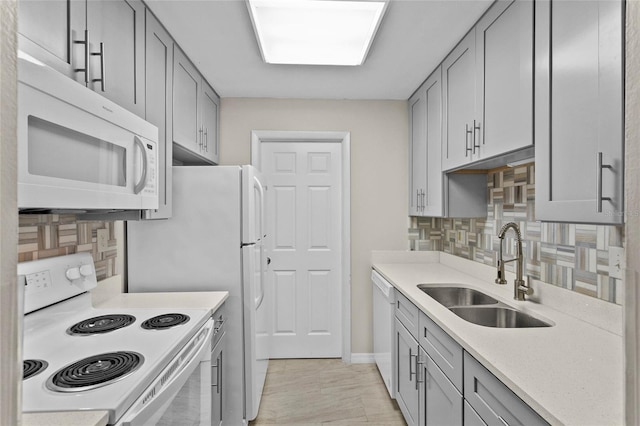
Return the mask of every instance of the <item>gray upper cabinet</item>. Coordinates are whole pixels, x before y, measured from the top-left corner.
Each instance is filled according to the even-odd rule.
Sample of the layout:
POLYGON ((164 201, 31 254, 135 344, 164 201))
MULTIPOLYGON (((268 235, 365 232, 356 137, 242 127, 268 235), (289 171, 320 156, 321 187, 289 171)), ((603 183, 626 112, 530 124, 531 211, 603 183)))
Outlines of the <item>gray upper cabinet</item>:
POLYGON ((86 20, 86 2, 82 1, 52 0, 19 0, 18 5, 18 16, 19 48, 60 72, 84 84, 85 80, 84 74, 74 71, 84 67, 84 46, 76 42, 83 42, 85 38, 86 20))
POLYGON ((173 128, 174 158, 184 164, 212 164, 218 162, 218 129, 219 99, 195 67, 181 50, 176 45, 174 49, 173 116, 173 128))
POLYGON ((476 83, 475 68, 475 31, 471 30, 465 37, 444 60, 442 64, 442 78, 444 119, 442 149, 442 168, 446 170, 455 168, 477 159, 478 151, 478 132, 474 131, 475 109, 475 87, 476 83))
POLYGON ((476 111, 482 114, 482 119, 476 123, 480 139, 478 150, 481 158, 489 158, 533 145, 533 1, 523 0, 498 0, 479 21, 476 26, 476 74, 477 80, 476 111))
POLYGON ((89 77, 88 86, 118 104, 144 118, 144 98, 145 92, 144 77, 145 5, 139 0, 125 0, 109 1, 87 0, 87 27, 89 31, 89 77))
POLYGON ((144 116, 144 36, 145 6, 140 0, 86 1, 73 0, 65 1, 58 0, 40 1, 23 0, 19 2, 19 13, 20 49, 41 60, 45 63, 140 116, 144 116))
POLYGON ((498 0, 445 59, 442 64, 444 118, 442 156, 442 170, 451 170, 518 151, 509 158, 513 160, 533 155, 522 150, 533 146, 533 2, 526 0, 498 0))
POLYGON ((536 0, 535 12, 536 38, 535 133, 536 155, 536 219, 546 221, 569 221, 575 223, 598 223, 623 224, 623 127, 623 57, 624 8, 622 1, 558 1, 536 0))
POLYGON ((438 217, 443 215, 443 188, 441 158, 442 134, 442 78, 441 69, 439 66, 418 90, 409 101, 410 135, 410 201, 409 210, 411 216, 433 216, 438 217))
POLYGON ((146 101, 145 119, 154 125, 158 127, 158 166, 159 183, 158 187, 159 199, 159 209, 145 211, 145 219, 163 219, 170 218, 172 214, 172 97, 173 65, 173 39, 148 9, 146 15, 146 35, 145 88, 146 101))

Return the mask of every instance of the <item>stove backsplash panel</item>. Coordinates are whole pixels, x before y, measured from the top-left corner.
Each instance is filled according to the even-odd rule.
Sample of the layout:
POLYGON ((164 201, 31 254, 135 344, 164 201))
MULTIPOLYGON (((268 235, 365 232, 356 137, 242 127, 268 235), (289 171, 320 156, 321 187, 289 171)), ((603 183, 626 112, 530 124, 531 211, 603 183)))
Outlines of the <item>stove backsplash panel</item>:
MULTIPOLYGON (((522 233, 526 274, 542 281, 584 294, 618 304, 622 304, 624 295, 623 281, 609 276, 609 247, 624 247, 624 226, 614 226, 579 224, 535 222, 535 195, 534 164, 527 164, 519 167, 493 170, 488 173, 488 213, 486 218, 464 219, 420 218, 412 217, 409 231, 410 249, 415 250, 438 250, 489 265, 496 265, 499 246, 498 232, 503 225, 512 221, 518 223, 522 233)), ((505 237, 504 254, 505 260, 515 256, 515 240, 511 231, 505 237)), ((516 266, 512 262, 506 264, 506 269, 513 272, 516 266)))
POLYGON ((98 280, 102 280, 118 274, 116 270, 117 250, 117 243, 114 222, 110 221, 78 221, 75 215, 57 215, 53 214, 41 215, 19 215, 18 261, 21 262, 82 252, 88 252, 92 254, 94 261, 98 280), (109 234, 108 250, 99 253, 97 243, 97 229, 107 229, 109 234))

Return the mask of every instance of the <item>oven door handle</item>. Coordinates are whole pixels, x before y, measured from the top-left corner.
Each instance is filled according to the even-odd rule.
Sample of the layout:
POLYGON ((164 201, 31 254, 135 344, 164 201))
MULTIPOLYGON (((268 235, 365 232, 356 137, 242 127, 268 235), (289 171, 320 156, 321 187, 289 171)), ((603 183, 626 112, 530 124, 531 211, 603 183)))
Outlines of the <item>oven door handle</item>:
POLYGON ((213 321, 211 318, 204 327, 206 331, 195 345, 190 348, 192 340, 185 347, 163 371, 157 377, 132 406, 122 419, 122 426, 140 426, 155 422, 165 413, 161 408, 175 397, 201 362, 208 359, 210 364, 211 339, 213 332, 213 321), (175 368, 176 361, 180 364, 175 368))

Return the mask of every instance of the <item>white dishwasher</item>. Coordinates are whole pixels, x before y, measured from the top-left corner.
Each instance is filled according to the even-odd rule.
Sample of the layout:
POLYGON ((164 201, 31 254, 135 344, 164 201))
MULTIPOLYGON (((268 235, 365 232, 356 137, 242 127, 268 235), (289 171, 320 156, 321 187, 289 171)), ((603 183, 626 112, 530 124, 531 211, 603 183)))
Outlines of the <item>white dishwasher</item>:
POLYGON ((393 331, 395 294, 394 287, 379 274, 374 269, 371 276, 373 292, 373 334, 374 358, 387 389, 391 397, 395 398, 394 374, 392 368, 394 355, 393 346, 393 331))

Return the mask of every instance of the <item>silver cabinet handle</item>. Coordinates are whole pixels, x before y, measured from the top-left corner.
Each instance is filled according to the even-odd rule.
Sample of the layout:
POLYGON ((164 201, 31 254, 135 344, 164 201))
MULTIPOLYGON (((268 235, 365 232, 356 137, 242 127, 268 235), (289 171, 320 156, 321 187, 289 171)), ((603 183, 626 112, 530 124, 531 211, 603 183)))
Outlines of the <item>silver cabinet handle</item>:
POLYGON ((469 147, 469 134, 473 133, 472 132, 471 128, 470 130, 468 124, 465 124, 465 157, 469 157, 468 156, 469 151, 472 151, 472 148, 469 147))
POLYGON ((421 196, 422 196, 421 208, 423 213, 426 207, 425 201, 426 195, 426 191, 424 190, 420 191, 422 192, 421 196))
POLYGON ((205 151, 208 152, 208 128, 205 128, 204 131, 204 143, 205 151))
POLYGON ((409 350, 409 381, 412 381, 413 376, 416 375, 416 371, 412 371, 412 366, 416 365, 415 366, 415 370, 417 370, 417 354, 413 355, 412 353, 412 349, 410 347, 409 350), (413 361, 414 356, 415 357, 415 361, 413 361))
POLYGON ((84 44, 84 68, 79 68, 73 70, 76 72, 83 72, 85 76, 84 80, 85 84, 89 84, 89 59, 90 55, 89 48, 89 31, 85 29, 84 34, 85 37, 84 41, 80 40, 74 40, 73 43, 76 44, 84 44))
POLYGON ((200 126, 199 130, 198 128, 199 138, 198 144, 202 152, 204 143, 203 141, 204 137, 203 138, 204 127, 202 126, 200 126))
POLYGON ((420 209, 420 190, 417 189, 416 192, 416 211, 419 211, 420 209))
POLYGON ((90 56, 100 56, 100 65, 101 75, 99 79, 91 79, 92 82, 101 82, 101 91, 104 92, 105 90, 105 54, 104 43, 100 41, 99 46, 99 52, 92 52, 90 56))
POLYGON ((613 166, 609 164, 603 164, 603 153, 598 151, 597 156, 597 178, 596 182, 597 212, 600 213, 602 212, 602 201, 612 201, 612 197, 602 197, 602 172, 604 168, 612 170, 613 166))
POLYGON ((474 120, 473 129, 473 153, 474 155, 476 151, 476 147, 478 149, 480 148, 480 144, 478 142, 476 145, 476 131, 480 132, 480 122, 476 122, 476 120, 474 120))
POLYGON ((136 135, 134 138, 134 144, 140 148, 143 162, 142 169, 142 175, 139 182, 135 184, 134 189, 134 194, 140 193, 145 187, 147 182, 146 181, 147 176, 148 162, 147 153, 143 143, 136 135))
POLYGON ((213 379, 214 375, 212 371, 212 382, 211 386, 215 388, 216 388, 216 393, 220 393, 220 385, 219 374, 220 366, 218 365, 219 357, 218 359, 214 365, 212 365, 212 369, 215 369, 215 377, 216 381, 217 382, 213 383, 213 379))
POLYGON ((420 367, 424 364, 422 360, 420 355, 416 355, 416 369, 417 373, 416 378, 416 390, 420 389, 419 388, 419 383, 423 383, 424 382, 424 378, 422 378, 423 370, 424 369, 420 367))

